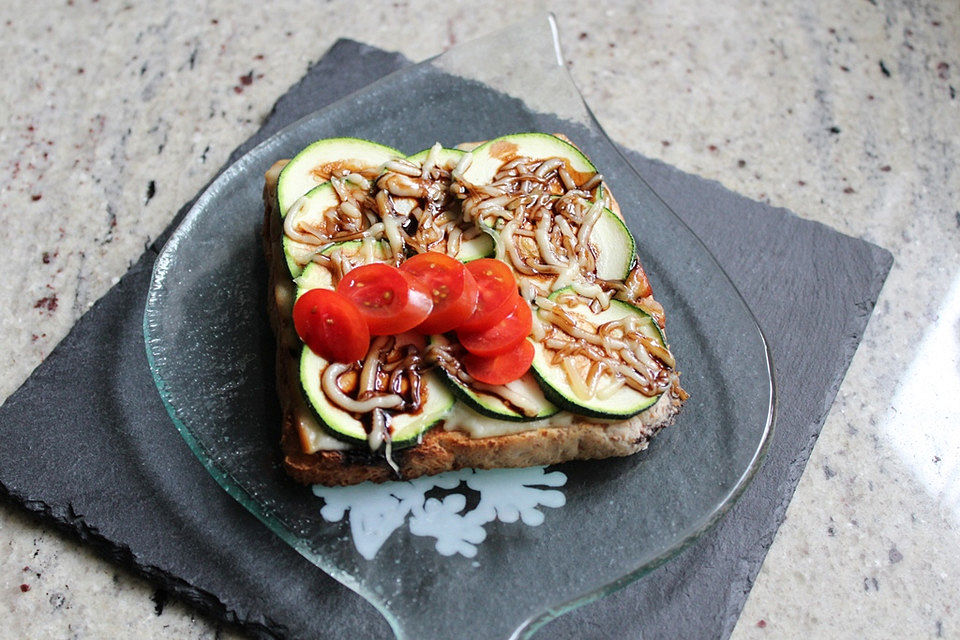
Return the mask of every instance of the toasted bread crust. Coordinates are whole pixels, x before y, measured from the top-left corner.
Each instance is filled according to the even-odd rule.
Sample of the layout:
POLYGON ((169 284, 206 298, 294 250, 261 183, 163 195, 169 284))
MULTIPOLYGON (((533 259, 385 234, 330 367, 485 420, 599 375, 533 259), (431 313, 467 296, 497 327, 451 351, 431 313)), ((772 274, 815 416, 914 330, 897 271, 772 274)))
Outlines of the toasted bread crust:
POLYGON ((276 207, 276 185, 280 170, 286 161, 281 160, 267 172, 265 182, 263 240, 270 274, 268 295, 270 320, 277 340, 277 386, 282 412, 281 446, 286 471, 296 481, 306 484, 345 485, 413 478, 465 468, 504 468, 554 464, 576 459, 593 459, 630 455, 646 448, 650 440, 658 431, 671 423, 683 404, 684 393, 679 384, 679 374, 673 371, 671 387, 653 407, 626 421, 613 423, 583 421, 561 426, 544 427, 518 433, 493 437, 473 438, 449 424, 429 430, 418 445, 393 452, 393 458, 400 472, 393 471, 384 458, 362 450, 325 450, 305 454, 297 412, 306 410, 296 373, 299 349, 288 310, 284 310, 278 290, 285 286, 286 266, 281 245, 282 227, 276 207))
MULTIPOLYGON (((392 454, 399 467, 399 478, 408 479, 465 468, 487 468, 521 467, 554 464, 576 459, 594 459, 630 455, 645 449, 656 432, 671 423, 681 404, 674 394, 668 393, 651 409, 642 415, 658 418, 654 420, 633 420, 608 425, 584 422, 568 426, 540 428, 515 434, 485 438, 472 438, 460 431, 447 431, 440 427, 428 431, 419 445, 392 454)), ((311 454, 303 454, 292 413, 284 413, 282 445, 285 468, 296 481, 309 484, 348 485, 366 481, 381 482, 398 479, 398 475, 381 459, 354 456, 344 451, 322 451, 311 454)))

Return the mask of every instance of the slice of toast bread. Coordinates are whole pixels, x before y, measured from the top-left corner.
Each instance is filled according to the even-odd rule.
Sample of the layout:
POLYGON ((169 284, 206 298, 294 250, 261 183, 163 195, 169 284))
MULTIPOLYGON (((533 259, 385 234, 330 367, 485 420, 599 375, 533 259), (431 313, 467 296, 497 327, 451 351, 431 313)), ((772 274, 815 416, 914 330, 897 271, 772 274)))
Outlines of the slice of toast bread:
POLYGON ((630 455, 646 448, 650 440, 658 431, 671 423, 680 409, 686 394, 679 385, 679 373, 672 370, 670 387, 652 407, 625 421, 611 423, 578 418, 555 426, 539 427, 517 433, 492 437, 474 438, 455 424, 443 423, 427 431, 419 444, 392 452, 392 457, 399 470, 394 471, 382 454, 374 454, 362 447, 345 450, 340 448, 311 451, 309 430, 319 428, 312 416, 301 391, 298 375, 301 344, 294 330, 291 314, 295 293, 285 262, 282 246, 283 224, 277 208, 276 188, 280 171, 287 161, 281 159, 265 175, 263 241, 269 273, 268 312, 277 343, 276 364, 277 387, 282 413, 281 447, 285 469, 296 481, 307 484, 350 485, 368 481, 379 482, 412 478, 465 468, 484 468, 521 467, 553 464, 576 459, 593 459, 630 455))

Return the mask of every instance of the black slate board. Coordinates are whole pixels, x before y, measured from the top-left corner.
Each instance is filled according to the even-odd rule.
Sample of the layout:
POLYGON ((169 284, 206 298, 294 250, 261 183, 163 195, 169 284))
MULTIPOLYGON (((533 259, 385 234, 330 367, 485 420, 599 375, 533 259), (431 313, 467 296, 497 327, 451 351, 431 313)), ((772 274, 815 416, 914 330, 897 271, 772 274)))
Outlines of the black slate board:
MULTIPOLYGON (((171 226, 112 289, 88 311, 56 349, 0 409, 0 494, 85 542, 111 560, 145 576, 163 589, 218 619, 241 624, 252 636, 295 638, 391 637, 390 629, 372 607, 305 561, 221 490, 194 457, 171 424, 153 384, 146 360, 141 330, 145 294, 158 249, 190 205, 180 210, 171 226)), ((660 196, 704 239, 752 307, 770 343, 779 387, 778 425, 764 466, 739 502, 719 525, 676 559, 619 592, 548 623, 536 637, 565 638, 724 638, 729 635, 781 520, 893 261, 890 252, 732 193, 721 186, 627 151, 628 157, 660 196)), ((408 63, 400 56, 341 39, 276 105, 260 132, 234 152, 228 163, 290 122, 408 63)))

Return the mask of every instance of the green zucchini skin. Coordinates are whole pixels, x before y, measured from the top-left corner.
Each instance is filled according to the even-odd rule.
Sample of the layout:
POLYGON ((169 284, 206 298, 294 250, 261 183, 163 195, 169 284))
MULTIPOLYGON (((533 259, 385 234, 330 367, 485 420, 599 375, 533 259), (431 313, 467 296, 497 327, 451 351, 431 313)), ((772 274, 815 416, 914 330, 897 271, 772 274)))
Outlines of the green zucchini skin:
POLYGON ((603 212, 588 240, 596 249, 598 253, 597 276, 607 280, 625 280, 636 261, 636 242, 633 236, 621 218, 610 209, 604 208, 603 212))
POLYGON ((471 151, 473 157, 470 167, 464 172, 463 177, 474 184, 485 184, 489 182, 503 163, 502 158, 496 154, 500 148, 510 149, 514 156, 525 156, 535 160, 557 157, 567 160, 568 166, 579 173, 592 174, 597 172, 596 168, 585 155, 573 145, 553 135, 542 133, 519 133, 496 138, 481 145, 471 151))
POLYGON ((660 396, 649 397, 649 402, 640 406, 635 406, 632 410, 624 412, 606 411, 595 410, 568 399, 551 386, 551 383, 544 379, 537 370, 533 370, 534 375, 541 387, 547 399, 562 410, 587 418, 592 418, 607 421, 612 421, 628 419, 634 417, 655 404, 660 396))
MULTIPOLYGON (((305 218, 309 218, 311 215, 320 216, 329 208, 339 205, 339 199, 330 182, 326 182, 316 186, 302 196, 303 200, 302 206, 305 218)), ((300 276, 304 268, 300 263, 306 261, 313 247, 292 239, 284 233, 281 241, 287 266, 291 277, 295 279, 300 276)))
POLYGON ((392 159, 406 156, 401 151, 372 141, 348 137, 319 139, 303 149, 282 169, 278 178, 277 191, 278 210, 282 219, 292 204, 320 182, 310 173, 316 166, 344 160, 357 160, 367 166, 379 166, 392 159))
MULTIPOLYGON (((561 367, 551 363, 542 344, 535 343, 535 355, 531 368, 546 398, 551 402, 561 408, 577 415, 604 420, 621 420, 630 418, 653 406, 661 395, 647 396, 624 386, 612 396, 604 400, 594 399, 586 400, 579 398, 565 381, 566 375, 561 367)), ((666 347, 664 335, 651 316, 644 311, 624 301, 612 299, 611 307, 615 306, 623 315, 634 314, 649 319, 649 326, 653 328, 656 340, 666 347)), ((571 288, 565 288, 553 293, 549 299, 554 299, 565 292, 570 292, 571 288)))
MULTIPOLYGON (((297 287, 296 297, 298 298, 308 290, 316 288, 335 289, 332 277, 327 269, 319 264, 312 262, 304 267, 299 275, 293 280, 297 287)), ((320 252, 324 255, 329 256, 337 252, 347 252, 348 255, 357 253, 362 250, 363 241, 357 240, 331 244, 320 252)), ((375 254, 370 262, 388 262, 387 249, 388 243, 382 240, 374 242, 373 250, 375 254)))
MULTIPOLYGON (((649 397, 627 388, 619 390, 607 401, 583 401, 566 385, 560 384, 565 375, 561 368, 559 377, 543 355, 546 348, 535 344, 537 350, 531 370, 527 375, 543 394, 543 410, 535 416, 527 417, 494 405, 485 404, 483 397, 446 372, 429 372, 423 380, 443 391, 442 405, 425 411, 424 421, 403 427, 401 437, 392 441, 393 449, 416 445, 424 433, 443 419, 458 400, 485 417, 514 422, 529 422, 547 418, 563 410, 583 417, 601 420, 623 420, 638 414, 655 404, 660 395, 649 397), (615 399, 620 396, 634 400, 623 406, 617 406, 615 399)), ((302 151, 281 172, 278 183, 278 200, 289 205, 304 195, 318 197, 317 207, 326 208, 332 189, 328 182, 315 186, 306 193, 292 195, 304 178, 295 174, 314 161, 330 162, 350 156, 349 149, 364 149, 360 154, 386 161, 404 155, 395 149, 356 138, 335 138, 317 141, 302 151)), ((570 168, 582 174, 596 172, 596 168, 578 148, 555 136, 539 133, 521 133, 494 139, 472 150, 473 162, 464 174, 465 179, 481 184, 487 182, 501 162, 493 153, 496 143, 516 145, 514 153, 537 159, 556 157, 565 158, 570 168)), ((613 249, 605 263, 598 257, 598 275, 607 280, 625 279, 636 258, 636 242, 622 220, 609 209, 605 209, 590 241, 598 250, 599 257, 613 249)), ((331 412, 315 406, 315 400, 326 397, 319 388, 319 377, 315 376, 316 388, 304 377, 303 364, 308 346, 301 355, 300 384, 310 409, 327 432, 339 439, 354 445, 366 445, 365 435, 353 428, 341 427, 331 412)), ((453 149, 442 149, 437 163, 445 166, 457 163, 466 152, 453 149)), ((285 237, 284 247, 291 274, 296 278, 303 271, 288 251, 285 237)), ((643 310, 619 300, 610 301, 627 312, 650 317, 643 310)), ((495 253, 492 246, 489 252, 477 250, 461 260, 467 261, 495 253)), ((416 162, 423 162, 430 150, 426 149, 407 158, 416 162)), ((666 345, 663 334, 653 321, 659 343, 666 345)), ((603 196, 602 185, 594 194, 595 199, 603 196)), ((341 243, 333 247, 347 249, 350 243, 341 243)), ((281 205, 279 214, 284 217, 287 209, 281 205)), ((432 385, 428 391, 428 400, 435 392, 432 385)), ((549 296, 554 299, 563 289, 549 296)))
MULTIPOLYGON (((327 433, 340 440, 356 446, 368 446, 366 433, 361 423, 346 412, 334 406, 327 398, 320 384, 320 376, 327 363, 304 345, 300 357, 299 382, 307 405, 327 433)), ((422 384, 426 386, 427 399, 420 414, 412 419, 395 432, 391 445, 394 450, 415 445, 420 441, 422 434, 440 422, 454 405, 454 398, 438 376, 432 372, 428 372, 422 376, 422 384)), ((395 421, 406 415, 401 413, 391 417, 395 421)))
MULTIPOLYGON (((541 404, 543 408, 534 416, 527 416, 511 411, 505 411, 493 404, 485 404, 480 394, 472 390, 445 370, 440 367, 440 376, 457 398, 473 410, 481 415, 499 420, 514 422, 531 422, 550 417, 558 413, 560 409, 545 398, 541 404)), ((430 340, 431 344, 444 343, 448 342, 444 336, 431 336, 430 340)), ((536 387, 540 385, 532 377, 528 382, 536 387)))

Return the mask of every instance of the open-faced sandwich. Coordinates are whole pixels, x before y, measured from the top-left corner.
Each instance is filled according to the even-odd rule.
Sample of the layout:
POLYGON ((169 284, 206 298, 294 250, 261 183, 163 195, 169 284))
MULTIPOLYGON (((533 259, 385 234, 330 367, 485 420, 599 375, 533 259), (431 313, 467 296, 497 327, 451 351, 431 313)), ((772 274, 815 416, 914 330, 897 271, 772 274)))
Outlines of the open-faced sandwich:
POLYGON ((286 470, 299 482, 341 485, 415 477, 463 468, 517 467, 632 454, 645 448, 653 435, 670 422, 686 398, 664 332, 664 316, 636 255, 635 244, 600 173, 580 150, 560 136, 526 132, 452 150, 436 146, 411 156, 380 144, 352 138, 320 139, 290 160, 280 160, 266 173, 264 241, 269 268, 269 313, 277 339, 277 384, 282 410, 282 446, 286 470))

